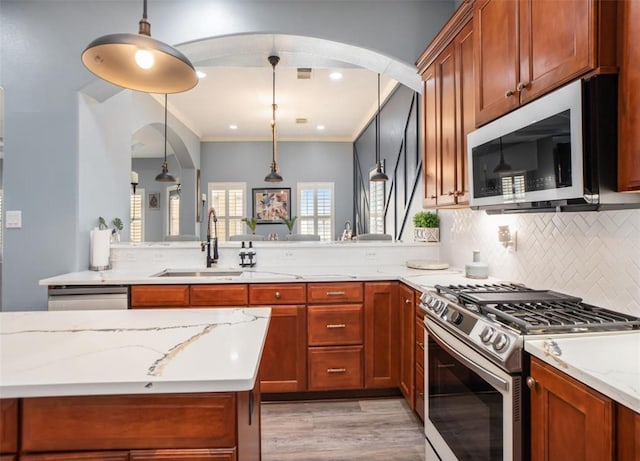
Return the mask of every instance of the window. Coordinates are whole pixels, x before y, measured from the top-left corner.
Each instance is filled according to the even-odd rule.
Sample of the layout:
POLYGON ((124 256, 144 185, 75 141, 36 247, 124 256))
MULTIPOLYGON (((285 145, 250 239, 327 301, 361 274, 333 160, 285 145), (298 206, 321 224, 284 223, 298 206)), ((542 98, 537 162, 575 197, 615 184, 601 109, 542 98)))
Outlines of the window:
MULTIPOLYGON (((242 182, 238 183, 208 183, 209 199, 209 207, 213 207, 218 219, 217 228, 219 241, 227 241, 229 236, 246 233, 244 228, 245 224, 241 221, 246 215, 246 183, 242 182)), ((213 228, 213 223, 208 224, 214 229, 213 228)))
POLYGON ((144 231, 144 208, 143 206, 145 193, 143 188, 137 188, 135 195, 133 192, 130 196, 130 241, 136 243, 140 243, 143 241, 144 231))
POLYGON ((167 187, 168 197, 168 224, 167 228, 169 236, 175 236, 180 235, 180 191, 177 185, 176 186, 167 187))
MULTIPOLYGON (((381 181, 369 181, 369 196, 370 200, 369 207, 369 233, 381 234, 385 233, 384 224, 385 192, 385 182, 381 181)), ((370 178, 376 171, 375 169, 370 172, 370 178)))
POLYGON ((334 228, 334 183, 297 183, 298 197, 298 225, 300 234, 316 234, 320 236, 321 240, 333 240, 334 228))

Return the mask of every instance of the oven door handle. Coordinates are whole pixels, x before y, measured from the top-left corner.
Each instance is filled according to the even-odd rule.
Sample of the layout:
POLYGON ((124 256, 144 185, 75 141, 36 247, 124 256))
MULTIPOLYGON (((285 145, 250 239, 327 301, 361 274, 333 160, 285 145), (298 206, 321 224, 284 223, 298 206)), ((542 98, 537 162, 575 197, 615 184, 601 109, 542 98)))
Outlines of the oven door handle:
POLYGON ((505 380, 466 357, 450 347, 446 343, 433 329, 432 327, 425 322, 428 331, 432 338, 436 342, 449 353, 462 363, 468 367, 492 385, 505 391, 509 391, 509 383, 505 380))

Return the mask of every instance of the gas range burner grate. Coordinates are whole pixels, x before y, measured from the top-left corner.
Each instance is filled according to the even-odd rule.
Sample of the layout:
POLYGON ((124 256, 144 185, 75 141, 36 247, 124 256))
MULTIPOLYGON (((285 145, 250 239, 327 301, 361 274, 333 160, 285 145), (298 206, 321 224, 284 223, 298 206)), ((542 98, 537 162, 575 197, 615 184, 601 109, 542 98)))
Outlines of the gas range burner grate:
POLYGON ((521 285, 506 283, 486 284, 436 286, 438 292, 473 311, 482 313, 500 323, 515 329, 524 334, 538 334, 548 332, 595 331, 610 330, 640 329, 640 318, 583 303, 579 298, 548 290, 534 290, 521 285))

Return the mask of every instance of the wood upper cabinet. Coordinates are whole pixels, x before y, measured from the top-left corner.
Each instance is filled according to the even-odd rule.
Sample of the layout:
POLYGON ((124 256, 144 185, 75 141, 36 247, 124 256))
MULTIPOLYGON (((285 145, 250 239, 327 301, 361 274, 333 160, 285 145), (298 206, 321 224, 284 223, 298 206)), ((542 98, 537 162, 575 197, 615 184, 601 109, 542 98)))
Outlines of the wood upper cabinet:
POLYGON ((475 92, 474 78, 473 25, 470 19, 471 10, 469 5, 463 4, 443 30, 417 62, 423 83, 423 117, 422 121, 423 139, 423 174, 424 188, 423 207, 446 207, 462 205, 468 203, 468 193, 466 136, 475 126, 474 96, 475 92))
POLYGON ((611 400, 536 358, 531 359, 531 376, 535 381, 531 393, 531 461, 562 461, 566 460, 605 461, 614 459, 614 439, 613 430, 614 406, 611 400))
POLYGON ((473 17, 476 82, 476 124, 482 125, 508 112, 516 107, 590 72, 616 72, 615 47, 616 2, 609 0, 523 0, 515 1, 493 0, 480 0, 475 3, 473 17))
POLYGON ((365 360, 364 366, 365 376, 365 388, 388 388, 397 387, 399 382, 399 317, 397 297, 398 282, 367 282, 365 286, 364 304, 365 316, 365 336, 364 340, 365 360))
POLYGON ((415 407, 414 384, 415 376, 415 333, 414 329, 415 321, 415 310, 414 293, 412 289, 401 283, 398 292, 398 303, 400 326, 400 361, 399 384, 401 392, 412 409, 415 407))
POLYGON ((621 1, 620 5, 619 26, 619 60, 620 66, 618 108, 619 113, 618 126, 619 159, 618 166, 618 191, 640 191, 640 132, 638 128, 640 124, 640 74, 640 48, 638 44, 640 40, 640 1, 621 1))
POLYGON ((231 307, 240 307, 248 305, 248 286, 244 284, 215 284, 211 285, 190 285, 190 300, 191 306, 212 307, 230 306, 231 307))
POLYGON ((273 305, 271 309, 271 318, 262 357, 260 372, 260 384, 263 392, 294 392, 306 390, 307 386, 307 330, 306 305, 273 305))
POLYGON ((170 307, 186 307, 190 305, 189 289, 189 285, 140 285, 131 287, 131 300, 130 304, 132 308, 147 308, 170 307))

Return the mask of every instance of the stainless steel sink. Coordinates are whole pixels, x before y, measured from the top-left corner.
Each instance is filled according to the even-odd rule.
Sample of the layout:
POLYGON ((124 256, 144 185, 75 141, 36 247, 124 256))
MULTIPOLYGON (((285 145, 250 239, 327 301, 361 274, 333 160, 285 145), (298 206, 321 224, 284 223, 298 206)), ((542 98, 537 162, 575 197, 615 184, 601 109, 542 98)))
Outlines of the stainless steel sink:
POLYGON ((152 277, 234 277, 242 275, 244 271, 234 271, 212 270, 198 270, 194 271, 188 270, 165 270, 161 272, 153 275, 152 277))

